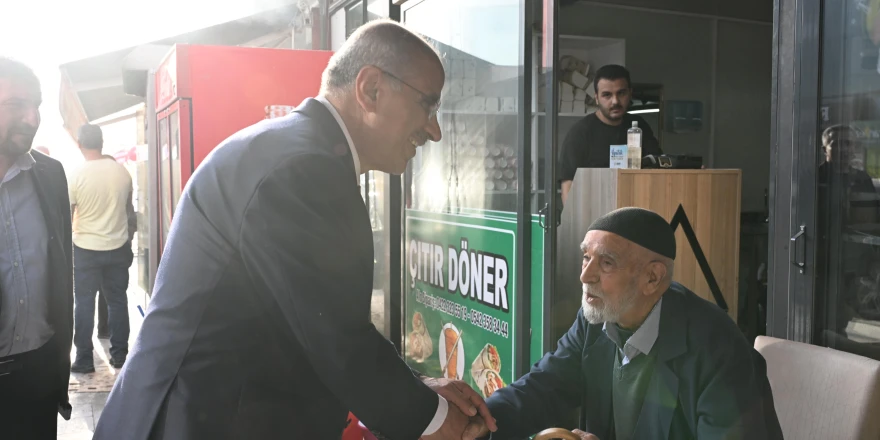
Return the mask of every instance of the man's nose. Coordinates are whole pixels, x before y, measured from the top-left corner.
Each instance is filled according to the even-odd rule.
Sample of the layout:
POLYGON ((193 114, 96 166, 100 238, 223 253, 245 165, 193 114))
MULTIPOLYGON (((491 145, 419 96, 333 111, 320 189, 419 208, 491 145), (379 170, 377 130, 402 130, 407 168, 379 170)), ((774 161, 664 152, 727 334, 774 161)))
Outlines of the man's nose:
POLYGON ((439 142, 442 137, 441 128, 440 128, 437 113, 430 117, 427 125, 425 128, 426 133, 429 135, 431 141, 435 142, 439 142))
POLYGON ((24 112, 22 122, 31 128, 35 129, 39 128, 41 116, 39 110, 36 106, 24 112))
POLYGON ((585 284, 590 284, 594 283, 598 281, 598 276, 597 272, 592 264, 588 263, 584 263, 582 266, 582 271, 580 277, 580 281, 585 284))

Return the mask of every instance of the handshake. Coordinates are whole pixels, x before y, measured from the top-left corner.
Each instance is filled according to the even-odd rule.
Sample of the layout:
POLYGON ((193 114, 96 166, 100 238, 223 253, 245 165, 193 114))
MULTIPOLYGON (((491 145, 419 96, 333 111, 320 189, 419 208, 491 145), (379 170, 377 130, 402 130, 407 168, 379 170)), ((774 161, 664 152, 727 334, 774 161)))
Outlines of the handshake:
POLYGON ((423 382, 445 399, 449 403, 447 415, 442 425, 437 431, 430 435, 421 437, 425 440, 474 440, 486 437, 497 429, 495 420, 491 415, 484 401, 472 388, 462 381, 455 381, 447 379, 439 379, 423 377, 423 382))
MULTIPOLYGON (((487 439, 490 433, 497 431, 497 425, 483 399, 469 386, 461 381, 423 377, 423 382, 445 399, 449 403, 447 415, 441 427, 431 435, 423 436, 421 440, 476 440, 487 439)), ((583 440, 600 440, 593 435, 579 430, 562 433, 558 429, 549 429, 539 434, 536 438, 561 438, 583 440), (543 433, 548 437, 542 437, 543 433)))

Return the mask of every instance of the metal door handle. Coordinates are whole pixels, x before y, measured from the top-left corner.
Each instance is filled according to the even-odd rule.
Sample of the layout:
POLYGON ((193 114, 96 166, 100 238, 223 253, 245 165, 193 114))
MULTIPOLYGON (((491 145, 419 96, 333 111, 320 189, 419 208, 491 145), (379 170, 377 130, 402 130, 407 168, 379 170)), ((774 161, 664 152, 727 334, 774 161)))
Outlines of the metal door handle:
POLYGON ((806 245, 801 246, 800 258, 798 258, 798 243, 800 239, 805 237, 805 225, 800 225, 800 231, 791 237, 791 247, 790 252, 792 256, 791 263, 800 269, 800 273, 804 273, 806 257, 806 245))

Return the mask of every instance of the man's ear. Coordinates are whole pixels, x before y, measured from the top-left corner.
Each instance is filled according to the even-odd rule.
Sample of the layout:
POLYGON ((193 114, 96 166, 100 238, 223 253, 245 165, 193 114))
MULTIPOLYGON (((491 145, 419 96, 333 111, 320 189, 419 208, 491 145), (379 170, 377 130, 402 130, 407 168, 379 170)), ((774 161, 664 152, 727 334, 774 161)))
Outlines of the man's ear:
POLYGON ((647 282, 645 286, 645 294, 650 295, 655 294, 667 277, 667 267, 662 261, 652 261, 645 267, 645 275, 647 282))
POLYGON ((355 97, 360 106, 367 112, 376 112, 379 90, 379 83, 381 75, 381 71, 373 66, 366 66, 361 69, 356 78, 355 83, 355 97))

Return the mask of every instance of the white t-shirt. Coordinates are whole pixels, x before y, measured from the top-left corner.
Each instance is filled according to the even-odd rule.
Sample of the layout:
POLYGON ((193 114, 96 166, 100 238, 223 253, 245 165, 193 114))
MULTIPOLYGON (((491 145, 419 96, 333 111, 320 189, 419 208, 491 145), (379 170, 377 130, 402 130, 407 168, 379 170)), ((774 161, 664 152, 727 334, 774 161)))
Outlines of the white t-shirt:
POLYGON ((132 179, 127 169, 111 158, 102 158, 97 160, 87 161, 68 174, 68 181, 70 204, 74 205, 73 222, 73 241, 76 246, 84 249, 100 251, 116 250, 129 241, 128 208, 131 204, 132 190, 132 179))

